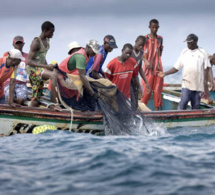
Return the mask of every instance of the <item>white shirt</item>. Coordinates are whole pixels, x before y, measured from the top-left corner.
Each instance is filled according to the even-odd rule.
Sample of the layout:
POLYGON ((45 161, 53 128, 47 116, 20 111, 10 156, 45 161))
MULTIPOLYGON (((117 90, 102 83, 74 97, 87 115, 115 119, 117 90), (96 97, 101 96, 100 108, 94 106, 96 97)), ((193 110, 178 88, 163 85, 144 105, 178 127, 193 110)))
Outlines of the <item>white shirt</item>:
POLYGON ((207 52, 202 48, 198 48, 194 50, 191 50, 187 48, 183 50, 180 56, 174 66, 175 69, 179 70, 183 68, 183 73, 182 71, 183 76, 182 83, 182 88, 186 88, 193 91, 204 91, 204 69, 207 69, 207 67, 211 67, 207 52))

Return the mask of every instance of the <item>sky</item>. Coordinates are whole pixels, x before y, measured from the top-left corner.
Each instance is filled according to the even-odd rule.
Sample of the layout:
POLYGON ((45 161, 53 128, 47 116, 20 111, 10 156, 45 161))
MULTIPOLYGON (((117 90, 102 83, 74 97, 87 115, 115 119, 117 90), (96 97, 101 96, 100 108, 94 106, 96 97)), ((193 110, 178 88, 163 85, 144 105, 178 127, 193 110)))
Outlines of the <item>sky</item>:
MULTIPOLYGON (((214 9, 215 5, 215 1, 211 0, 200 1, 192 0, 134 0, 130 1, 126 0, 42 0, 33 1, 29 0, 8 0, 1 3, 0 22, 1 22, 0 51, 0 55, 12 48, 12 41, 15 35, 20 35, 24 37, 25 45, 23 51, 28 53, 30 49, 30 45, 34 37, 39 36, 41 32, 41 26, 44 21, 51 21, 55 26, 55 32, 53 37, 50 41, 50 49, 47 55, 47 61, 49 64, 52 60, 56 60, 59 64, 67 56, 68 44, 73 41, 78 41, 81 46, 85 47, 87 42, 91 39, 96 39, 101 44, 103 44, 103 39, 105 35, 110 34, 115 37, 118 48, 109 53, 104 65, 104 69, 109 61, 121 54, 121 49, 125 43, 129 43, 134 44, 136 37, 150 33, 148 26, 151 19, 158 19, 160 26, 158 33, 164 40, 164 48, 162 57, 162 61, 165 72, 173 66, 183 49, 187 47, 184 41, 189 33, 195 33, 199 38, 198 45, 204 48, 210 54, 215 53, 214 34, 213 20, 215 22, 215 14, 214 9)), ((172 82, 180 84, 180 80, 173 79, 176 77, 166 76, 164 81, 168 83, 172 82)), ((178 72, 179 78, 182 72, 178 72)))

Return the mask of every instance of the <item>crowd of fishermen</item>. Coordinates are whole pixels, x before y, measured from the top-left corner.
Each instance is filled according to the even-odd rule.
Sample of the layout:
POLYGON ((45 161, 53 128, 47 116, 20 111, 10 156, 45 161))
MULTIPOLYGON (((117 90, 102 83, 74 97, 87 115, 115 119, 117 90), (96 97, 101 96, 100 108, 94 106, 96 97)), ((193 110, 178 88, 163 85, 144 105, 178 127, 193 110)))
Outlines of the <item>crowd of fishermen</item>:
POLYGON ((164 73, 161 58, 163 47, 163 37, 157 34, 159 27, 159 21, 153 18, 149 23, 150 33, 144 36, 140 35, 135 41, 134 46, 128 42, 123 46, 121 55, 115 58, 109 62, 104 71, 102 68, 108 54, 114 49, 118 48, 114 36, 110 35, 105 35, 102 46, 95 40, 89 40, 86 44, 85 48, 80 46, 78 42, 71 42, 68 46, 68 55, 61 63, 53 62, 48 64, 46 60, 46 54, 50 47, 49 40, 53 35, 55 29, 54 24, 48 21, 44 22, 41 26, 42 30, 41 34, 32 41, 29 53, 23 52, 24 40, 23 36, 16 36, 13 40, 13 49, 5 53, 0 60, 0 104, 8 104, 13 107, 24 105, 28 95, 27 82, 29 78, 32 88, 31 103, 27 106, 34 107, 38 107, 43 92, 44 82, 49 80, 49 89, 51 93, 53 104, 51 108, 58 111, 62 111, 62 106, 59 101, 58 93, 61 93, 61 97, 69 106, 75 110, 89 110, 93 111, 97 108, 93 106, 99 97, 99 93, 92 88, 88 78, 91 78, 96 80, 107 79, 117 86, 134 108, 138 109, 138 99, 140 99, 146 106, 153 92, 154 100, 155 110, 159 110, 163 103, 162 97, 163 83, 163 78, 169 74, 173 74, 183 68, 182 90, 182 94, 178 109, 186 109, 189 101, 191 101, 192 109, 199 109, 202 93, 207 98, 209 103, 214 103, 210 97, 208 87, 209 80, 213 91, 215 89, 211 67, 215 62, 215 55, 209 56, 203 48, 198 47, 198 37, 194 34, 188 35, 186 39, 187 47, 183 51, 172 69, 164 73), (77 89, 71 86, 79 81, 82 83, 84 88, 82 93, 77 89), (67 82, 68 75, 73 75, 73 84, 67 82), (142 79, 139 83, 139 75, 142 79))

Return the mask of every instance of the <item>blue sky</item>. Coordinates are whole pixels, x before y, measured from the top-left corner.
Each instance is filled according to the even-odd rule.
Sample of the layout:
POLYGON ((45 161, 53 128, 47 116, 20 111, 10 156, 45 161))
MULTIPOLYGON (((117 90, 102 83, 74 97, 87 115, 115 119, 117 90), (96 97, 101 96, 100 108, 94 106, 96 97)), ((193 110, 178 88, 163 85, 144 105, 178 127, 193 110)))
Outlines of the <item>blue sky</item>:
MULTIPOLYGON (((1 27, 0 46, 0 55, 12 48, 12 40, 15 35, 22 35, 26 42, 24 49, 25 53, 29 51, 31 42, 35 36, 40 35, 42 23, 48 20, 55 24, 55 33, 50 42, 51 46, 47 56, 47 62, 54 60, 61 62, 67 55, 67 46, 72 41, 78 41, 83 47, 89 39, 96 39, 102 45, 104 35, 111 34, 115 37, 118 48, 108 55, 105 65, 116 56, 120 55, 122 46, 126 43, 134 44, 135 39, 139 35, 144 35, 149 33, 148 23, 151 19, 155 18, 159 20, 160 24, 159 35, 163 36, 164 40, 164 49, 162 59, 164 70, 167 70, 173 66, 183 48, 186 48, 186 43, 183 42, 188 34, 195 33, 199 38, 199 46, 205 48, 210 54, 215 53, 214 32, 213 21, 215 21, 215 12, 214 14, 215 1, 209 0, 202 1, 190 0, 182 0, 178 1, 172 0, 151 0, 150 2, 145 0, 134 0, 130 1, 124 0, 60 0, 62 1, 54 0, 39 0, 35 1, 23 0, 18 1, 14 0, 8 0, 1 3, 2 8, 0 14, 1 27)), ((170 82, 170 78, 166 77, 164 82, 170 82)))

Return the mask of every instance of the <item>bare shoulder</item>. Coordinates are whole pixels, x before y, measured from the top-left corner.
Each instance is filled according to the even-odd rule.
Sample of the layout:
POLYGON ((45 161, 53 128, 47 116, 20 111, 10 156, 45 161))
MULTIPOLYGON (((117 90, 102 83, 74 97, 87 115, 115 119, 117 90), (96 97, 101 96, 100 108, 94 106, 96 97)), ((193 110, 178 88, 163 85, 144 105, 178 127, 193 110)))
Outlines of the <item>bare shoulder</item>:
POLYGON ((31 44, 31 51, 36 51, 40 50, 40 43, 37 37, 35 38, 34 38, 31 44))

